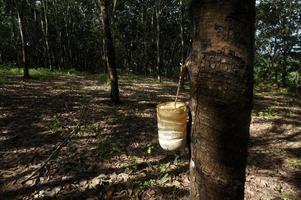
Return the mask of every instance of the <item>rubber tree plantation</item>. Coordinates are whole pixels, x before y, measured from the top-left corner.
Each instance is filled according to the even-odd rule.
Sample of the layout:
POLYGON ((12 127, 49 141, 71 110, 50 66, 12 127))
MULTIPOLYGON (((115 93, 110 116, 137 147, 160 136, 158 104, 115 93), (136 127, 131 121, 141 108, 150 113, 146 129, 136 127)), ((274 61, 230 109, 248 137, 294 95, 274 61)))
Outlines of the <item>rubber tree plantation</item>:
POLYGON ((0 200, 63 199, 106 200, 112 199, 167 200, 299 200, 301 196, 301 39, 301 0, 261 0, 120 0, 0 0, 0 200))

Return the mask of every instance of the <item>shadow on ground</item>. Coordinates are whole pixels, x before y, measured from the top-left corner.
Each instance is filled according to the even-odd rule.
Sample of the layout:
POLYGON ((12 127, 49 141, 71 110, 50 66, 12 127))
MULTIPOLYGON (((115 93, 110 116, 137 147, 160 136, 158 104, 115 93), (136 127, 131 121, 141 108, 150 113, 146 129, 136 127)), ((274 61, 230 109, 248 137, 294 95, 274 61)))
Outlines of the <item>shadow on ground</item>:
POLYGON ((41 199, 57 198, 61 199, 84 198, 92 197, 100 199, 105 198, 128 198, 135 196, 147 199, 154 195, 161 194, 167 198, 188 196, 188 182, 182 180, 188 170, 186 153, 182 152, 176 155, 163 152, 157 144, 155 109, 156 102, 170 100, 175 97, 170 94, 176 90, 174 83, 157 84, 151 79, 146 79, 143 83, 135 81, 121 80, 121 90, 123 102, 121 105, 113 105, 108 98, 108 88, 104 85, 98 85, 94 77, 65 76, 46 81, 31 80, 24 82, 19 79, 13 78, 6 84, 1 86, 0 105, 1 112, 0 125, 0 152, 2 159, 0 160, 1 196, 8 200, 17 198, 28 199, 36 198, 41 199), (23 182, 45 162, 55 149, 75 127, 81 118, 84 122, 81 131, 70 139, 57 155, 30 180, 23 182))
MULTIPOLYGON (((123 104, 115 105, 110 102, 108 89, 108 85, 98 85, 95 76, 63 76, 44 81, 34 80, 23 82, 20 78, 8 77, 8 82, 0 86, 0 152, 1 156, 0 165, 0 198, 11 199, 111 199, 189 199, 188 158, 186 151, 171 153, 165 152, 158 146, 155 107, 158 102, 173 101, 176 90, 176 83, 166 81, 161 85, 152 79, 130 80, 126 77, 121 77, 120 85, 123 104), (66 140, 67 135, 75 129, 80 120, 84 124, 79 132, 71 137, 59 152, 30 180, 23 182, 45 162, 61 142, 66 140)), ((300 154, 301 120, 300 99, 260 89, 256 94, 252 125, 249 162, 247 173, 246 194, 246 199, 265 199, 279 197, 283 198, 287 195, 298 196, 301 189, 300 184, 300 173, 301 159, 300 154)), ((185 92, 181 97, 182 101, 187 101, 189 95, 185 92)))
POLYGON ((285 198, 290 199, 295 199, 301 196, 300 172, 301 168, 301 156, 299 151, 301 147, 301 106, 300 97, 296 96, 289 97, 283 90, 278 90, 275 88, 261 88, 257 90, 255 98, 255 106, 251 129, 251 134, 249 164, 248 170, 251 175, 248 180, 252 184, 247 190, 252 191, 251 194, 255 191, 260 195, 262 199, 279 197, 281 199, 285 198), (267 195, 263 195, 265 191, 267 195))

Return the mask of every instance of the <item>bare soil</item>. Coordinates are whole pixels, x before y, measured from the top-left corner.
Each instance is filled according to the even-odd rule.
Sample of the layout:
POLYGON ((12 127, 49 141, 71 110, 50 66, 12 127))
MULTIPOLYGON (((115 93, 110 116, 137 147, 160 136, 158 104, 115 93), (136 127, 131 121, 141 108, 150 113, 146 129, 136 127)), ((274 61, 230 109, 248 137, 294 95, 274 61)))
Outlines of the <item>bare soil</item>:
MULTIPOLYGON (((108 86, 99 84, 95 76, 62 76, 43 81, 35 80, 23 81, 18 77, 1 74, 7 82, 0 84, 0 199, 161 199, 189 199, 189 171, 187 150, 179 152, 165 152, 159 147, 157 139, 156 114, 155 106, 158 102, 173 101, 176 90, 176 83, 169 81, 165 81, 161 84, 149 78, 131 80, 124 76, 120 82, 122 104, 116 106, 110 102, 108 86), (68 138, 67 136, 76 128, 79 123, 82 123, 80 131, 68 138), (63 142, 65 143, 57 154, 53 153, 55 148, 63 142), (51 155, 51 159, 45 166, 40 168, 51 155), (35 172, 34 176, 27 180, 35 172)), ((251 130, 250 154, 247 171, 246 192, 245 199, 257 200, 262 199, 298 199, 301 195, 301 106, 300 97, 290 96, 284 91, 262 85, 257 88, 251 130)), ((188 90, 179 98, 184 101, 188 101, 188 90)))

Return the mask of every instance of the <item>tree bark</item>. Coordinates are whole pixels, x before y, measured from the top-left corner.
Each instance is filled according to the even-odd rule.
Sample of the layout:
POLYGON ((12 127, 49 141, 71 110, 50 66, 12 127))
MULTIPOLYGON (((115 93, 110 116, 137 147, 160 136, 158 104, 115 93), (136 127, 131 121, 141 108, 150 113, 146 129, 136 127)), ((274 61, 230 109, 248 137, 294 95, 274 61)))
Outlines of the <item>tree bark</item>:
MULTIPOLYGON (((181 45, 181 62, 180 60, 181 65, 184 65, 184 58, 185 60, 184 55, 184 11, 183 0, 180 0, 181 17, 180 27, 180 31, 181 45)), ((184 81, 182 81, 181 80, 180 85, 181 90, 182 90, 186 89, 184 87, 184 81)), ((184 80, 186 78, 184 77, 180 77, 184 80)), ((170 56, 171 58, 173 57, 171 56, 170 56)))
POLYGON ((22 19, 19 11, 17 7, 16 11, 17 9, 17 18, 19 30, 21 42, 21 47, 22 57, 21 61, 23 69, 23 78, 26 79, 30 78, 29 74, 29 70, 28 63, 26 56, 26 46, 24 36, 22 23, 22 19))
POLYGON ((110 20, 108 10, 108 0, 99 0, 100 10, 101 8, 102 21, 104 33, 105 41, 105 45, 107 57, 107 67, 108 73, 110 80, 111 92, 110 96, 112 101, 115 103, 120 103, 119 95, 118 80, 117 72, 116 68, 115 59, 115 52, 110 26, 110 20))
POLYGON ((160 24, 159 20, 160 18, 160 14, 159 5, 157 5, 156 8, 155 17, 156 15, 156 40, 157 56, 156 54, 157 60, 156 66, 157 68, 157 78, 160 83, 161 81, 161 68, 160 64, 161 66, 160 53, 160 24))
MULTIPOLYGON (((301 94, 301 66, 299 66, 299 71, 298 69, 299 73, 299 77, 297 89, 297 93, 300 94, 301 94)), ((300 61, 300 63, 301 63, 301 62, 300 61)))
POLYGON ((282 86, 285 87, 287 86, 287 74, 288 76, 287 67, 287 63, 288 65, 287 58, 287 53, 284 53, 283 58, 283 62, 281 62, 282 67, 282 71, 281 78, 282 86))
POLYGON ((278 68, 279 68, 278 64, 274 62, 272 66, 275 70, 275 82, 277 86, 277 88, 280 88, 279 79, 278 81, 279 77, 278 79, 279 75, 279 74, 278 70, 279 72, 278 68))
POLYGON ((184 55, 184 13, 183 0, 180 0, 181 17, 180 27, 180 31, 181 45, 181 63, 184 64, 184 58, 185 60, 184 55))
POLYGON ((192 12, 196 27, 191 56, 192 62, 189 67, 192 82, 191 97, 191 105, 193 121, 193 128, 191 145, 192 149, 192 156, 190 164, 191 176, 191 199, 214 200, 224 200, 228 199, 241 200, 244 198, 244 193, 245 171, 247 159, 247 149, 249 138, 249 128, 250 124, 253 94, 253 70, 254 48, 255 16, 255 0, 248 0, 244 1, 236 0, 222 1, 200 0, 192 0, 192 12))
POLYGON ((49 47, 48 36, 48 26, 47 9, 47 1, 42 1, 43 13, 43 15, 45 23, 45 28, 44 25, 42 18, 41 17, 42 32, 44 36, 45 44, 46 53, 48 65, 51 71, 53 70, 52 65, 50 53, 49 47))

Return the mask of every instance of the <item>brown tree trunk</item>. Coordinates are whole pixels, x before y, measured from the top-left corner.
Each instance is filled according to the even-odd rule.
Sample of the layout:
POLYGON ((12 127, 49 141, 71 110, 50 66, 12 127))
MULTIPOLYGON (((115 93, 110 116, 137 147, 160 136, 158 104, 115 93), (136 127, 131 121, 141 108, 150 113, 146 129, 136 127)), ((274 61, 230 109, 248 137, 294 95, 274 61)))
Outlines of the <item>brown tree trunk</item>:
POLYGON ((190 164, 191 174, 191 199, 214 200, 224 200, 228 199, 239 200, 243 200, 244 195, 245 170, 247 159, 247 149, 249 137, 249 128, 250 124, 253 94, 253 64, 254 54, 255 0, 248 0, 244 1, 236 0, 223 1, 197 0, 193 0, 192 4, 194 20, 196 24, 196 31, 194 38, 192 49, 190 70, 192 82, 191 96, 193 124, 192 141, 191 140, 192 152, 192 156, 190 164))
POLYGON ((298 90, 297 93, 300 94, 301 94, 301 65, 299 68, 299 79, 297 89, 298 90))
POLYGON ((159 5, 157 5, 156 8, 155 17, 156 15, 156 44, 157 52, 156 50, 157 56, 156 54, 157 59, 156 68, 157 74, 157 78, 160 83, 161 81, 161 68, 160 64, 161 66, 160 53, 160 21, 159 23, 160 17, 160 12, 161 12, 159 8, 159 5))
POLYGON ((47 1, 42 1, 43 9, 43 15, 45 23, 45 28, 44 25, 42 18, 41 17, 42 32, 44 36, 45 44, 46 53, 48 65, 51 71, 52 69, 53 71, 52 65, 50 53, 49 47, 48 36, 48 26, 47 9, 47 1))
POLYGON ((110 22, 108 10, 108 5, 109 1, 107 0, 99 0, 100 9, 101 9, 102 18, 102 22, 104 31, 105 43, 107 58, 107 67, 110 80, 111 90, 111 100, 115 103, 120 103, 119 95, 118 80, 117 72, 116 68, 115 59, 115 53, 112 36, 110 28, 110 22))
POLYGON ((181 17, 180 27, 180 31, 181 45, 181 63, 184 64, 184 58, 185 60, 184 55, 184 11, 183 0, 180 0, 181 17))
MULTIPOLYGON (((184 65, 184 58, 185 60, 184 55, 184 11, 183 0, 180 0, 181 17, 180 27, 180 31, 181 45, 181 59, 180 63, 182 63, 179 65, 184 65)), ((181 80, 180 85, 181 90, 182 90, 186 89, 184 87, 184 81, 182 81, 181 80)), ((184 80, 185 79, 184 75, 183 77, 180 77, 184 80)), ((172 55, 171 57, 173 57, 172 55)))
POLYGON ((21 42, 21 47, 22 57, 21 61, 23 69, 23 78, 26 79, 30 78, 29 74, 29 70, 28 63, 26 56, 26 46, 24 38, 22 22, 22 19, 19 11, 17 8, 17 18, 19 30, 21 42))
POLYGON ((285 87, 287 86, 287 55, 284 55, 284 58, 282 63, 281 61, 282 67, 282 71, 281 78, 282 86, 285 87))

